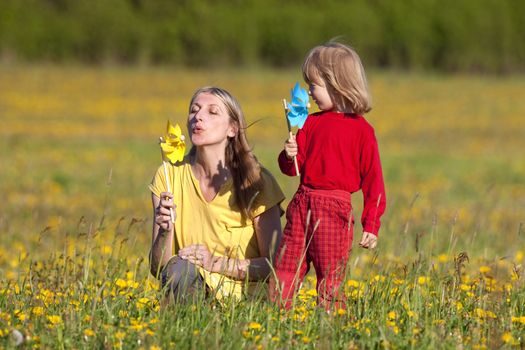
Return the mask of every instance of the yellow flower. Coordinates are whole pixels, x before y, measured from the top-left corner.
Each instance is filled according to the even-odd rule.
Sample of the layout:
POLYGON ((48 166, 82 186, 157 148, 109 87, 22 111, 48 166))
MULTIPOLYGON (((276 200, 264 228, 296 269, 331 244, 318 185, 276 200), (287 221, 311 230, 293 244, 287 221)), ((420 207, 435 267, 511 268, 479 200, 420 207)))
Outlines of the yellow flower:
POLYGON ((118 278, 115 282, 115 283, 118 287, 122 289, 127 287, 127 282, 125 280, 118 278))
POLYGON ((158 346, 153 345, 151 346, 150 346, 149 350, 161 350, 162 348, 158 346))
POLYGON ((163 158, 168 159, 171 163, 175 163, 182 160, 184 156, 185 152, 185 148, 184 135, 182 135, 181 128, 177 123, 174 127, 168 120, 167 127, 167 133, 164 138, 160 144, 162 150, 163 158))
POLYGON ((196 336, 200 335, 200 330, 199 329, 195 329, 193 332, 193 335, 196 336))
POLYGON ((358 288, 359 286, 359 282, 355 280, 350 279, 350 280, 347 281, 347 286, 349 287, 358 288))
POLYGON ((142 297, 137 300, 136 305, 138 309, 141 309, 150 304, 150 299, 146 298, 147 297, 142 297))
POLYGON ((19 320, 23 322, 24 321, 27 319, 27 315, 25 314, 20 310, 15 310, 14 313, 19 320))
POLYGON ((525 316, 512 316, 511 321, 514 323, 518 323, 525 324, 525 316))
POLYGON ((405 281, 404 279, 394 278, 393 281, 394 284, 397 285, 402 285, 405 281))
POLYGON ((514 338, 510 332, 504 332, 506 333, 502 334, 501 338, 503 342, 513 345, 517 345, 519 344, 514 338))
POLYGON ((347 314, 347 311, 344 309, 340 308, 337 310, 337 314, 340 316, 347 314))
POLYGON ((315 289, 308 289, 310 290, 306 291, 306 295, 314 297, 318 296, 317 295, 317 290, 315 289))
POLYGON ((462 283, 461 285, 460 283, 460 289, 463 291, 469 291, 471 290, 471 286, 462 283))
POLYGON ((417 281, 419 285, 423 285, 427 283, 428 279, 428 278, 424 276, 420 276, 419 278, 418 276, 418 281, 417 281))
POLYGON ((36 316, 40 316, 43 315, 44 311, 43 307, 39 306, 35 306, 37 307, 33 307, 31 313, 32 311, 32 314, 36 316))
POLYGON ((485 274, 491 271, 491 268, 488 266, 483 265, 485 266, 480 266, 479 269, 480 273, 485 274))
POLYGON ((248 329, 255 330, 260 330, 262 326, 260 323, 254 322, 250 322, 248 325, 248 329))
POLYGON ((488 310, 484 310, 480 308, 477 308, 474 310, 477 317, 480 318, 491 318, 495 319, 496 317, 496 316, 492 311, 488 310))
POLYGON ((387 314, 388 318, 388 319, 393 320, 395 320, 397 317, 397 315, 395 311, 391 311, 387 314))
POLYGON ((458 312, 462 310, 463 308, 463 304, 461 302, 457 301, 456 304, 456 308, 458 312))
POLYGON ((449 259, 448 255, 444 254, 440 254, 438 257, 438 262, 443 263, 447 262, 449 259))
POLYGON ((115 338, 119 340, 123 340, 125 337, 125 333, 119 330, 119 332, 118 330, 115 334, 115 338))
POLYGON ((303 336, 301 339, 303 342, 304 343, 306 344, 311 342, 311 339, 307 336, 303 336))
POLYGON ((51 316, 47 316, 47 318, 50 324, 54 326, 58 325, 62 323, 62 319, 61 316, 57 315, 49 315, 51 316))
POLYGON ((524 257, 524 253, 521 251, 517 251, 515 255, 515 259, 518 263, 522 262, 522 261, 524 257))
POLYGON ((91 328, 88 328, 84 330, 83 334, 87 337, 92 337, 96 334, 95 333, 91 328))

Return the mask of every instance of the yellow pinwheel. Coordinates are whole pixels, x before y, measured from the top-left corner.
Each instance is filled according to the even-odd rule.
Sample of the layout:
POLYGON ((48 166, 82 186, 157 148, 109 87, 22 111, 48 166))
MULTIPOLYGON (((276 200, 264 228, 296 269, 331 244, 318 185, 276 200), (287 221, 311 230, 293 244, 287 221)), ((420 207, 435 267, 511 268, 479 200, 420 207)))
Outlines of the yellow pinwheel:
POLYGON ((174 127, 168 120, 167 125, 167 129, 165 137, 160 139, 161 140, 160 145, 162 151, 163 159, 167 159, 169 161, 173 164, 183 159, 185 154, 185 139, 180 127, 177 123, 174 127))
MULTIPOLYGON (((173 164, 183 159, 185 154, 185 139, 180 127, 177 123, 174 127, 168 119, 166 134, 164 138, 162 137, 159 138, 163 163, 164 177, 165 175, 167 191, 171 193, 170 178, 169 179, 166 163, 168 161, 173 164)), ((175 220, 175 217, 172 209, 170 207, 170 212, 171 220, 174 224, 175 220)))

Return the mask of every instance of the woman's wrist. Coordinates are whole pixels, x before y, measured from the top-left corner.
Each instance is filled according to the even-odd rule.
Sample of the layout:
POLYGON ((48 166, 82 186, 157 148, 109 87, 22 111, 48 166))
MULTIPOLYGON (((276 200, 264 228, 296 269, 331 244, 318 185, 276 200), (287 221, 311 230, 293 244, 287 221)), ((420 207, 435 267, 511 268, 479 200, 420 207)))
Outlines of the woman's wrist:
POLYGON ((221 257, 213 256, 211 265, 209 268, 204 267, 207 271, 223 274, 233 278, 241 280, 246 278, 250 261, 248 260, 237 259, 225 257, 221 257))

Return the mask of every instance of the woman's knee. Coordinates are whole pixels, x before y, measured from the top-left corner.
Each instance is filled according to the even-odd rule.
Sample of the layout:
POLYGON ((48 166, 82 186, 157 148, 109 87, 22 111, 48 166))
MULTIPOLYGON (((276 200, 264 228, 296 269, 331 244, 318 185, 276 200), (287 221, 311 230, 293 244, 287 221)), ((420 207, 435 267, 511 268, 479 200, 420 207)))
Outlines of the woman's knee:
POLYGON ((185 260, 178 257, 175 257, 170 260, 163 270, 162 275, 162 287, 167 289, 168 294, 172 294, 177 299, 185 298, 191 295, 192 296, 199 290, 203 290, 204 283, 195 265, 185 260))

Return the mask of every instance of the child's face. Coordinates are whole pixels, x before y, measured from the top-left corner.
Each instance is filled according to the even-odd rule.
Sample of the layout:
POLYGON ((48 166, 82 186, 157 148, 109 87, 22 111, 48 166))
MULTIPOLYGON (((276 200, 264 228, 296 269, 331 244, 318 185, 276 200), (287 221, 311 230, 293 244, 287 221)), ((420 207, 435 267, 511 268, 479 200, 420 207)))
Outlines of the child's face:
POLYGON ((321 79, 319 82, 311 82, 309 85, 309 94, 317 105, 321 111, 325 111, 332 110, 334 106, 333 102, 329 94, 325 84, 321 79))

